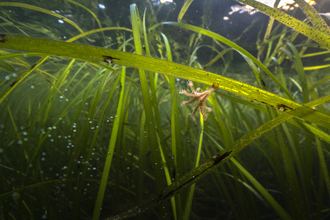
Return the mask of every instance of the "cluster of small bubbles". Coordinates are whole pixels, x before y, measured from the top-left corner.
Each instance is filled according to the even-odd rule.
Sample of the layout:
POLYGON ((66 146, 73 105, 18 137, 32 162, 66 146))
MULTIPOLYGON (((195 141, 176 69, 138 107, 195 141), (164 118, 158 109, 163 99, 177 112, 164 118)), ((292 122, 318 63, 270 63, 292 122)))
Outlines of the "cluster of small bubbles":
POLYGON ((19 197, 19 193, 15 192, 11 194, 13 195, 12 196, 16 199, 20 198, 19 197))
POLYGON ((35 89, 35 86, 33 85, 30 86, 31 89, 35 89))

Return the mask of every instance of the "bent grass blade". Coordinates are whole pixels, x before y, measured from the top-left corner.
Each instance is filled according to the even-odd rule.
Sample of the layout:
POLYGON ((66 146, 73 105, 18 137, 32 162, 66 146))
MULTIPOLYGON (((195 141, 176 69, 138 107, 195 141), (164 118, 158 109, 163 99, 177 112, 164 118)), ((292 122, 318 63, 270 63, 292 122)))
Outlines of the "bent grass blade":
POLYGON ((0 48, 16 49, 46 53, 50 53, 60 56, 65 56, 87 60, 106 62, 110 57, 113 63, 140 69, 147 70, 198 82, 228 91, 240 96, 250 99, 280 110, 284 111, 302 119, 322 126, 326 128, 330 129, 330 116, 277 95, 241 82, 234 80, 209 72, 175 63, 150 57, 114 50, 96 47, 49 40, 39 39, 9 35, 2 35, 4 42, 0 42, 0 48), (42 48, 40 45, 44 45, 42 48))

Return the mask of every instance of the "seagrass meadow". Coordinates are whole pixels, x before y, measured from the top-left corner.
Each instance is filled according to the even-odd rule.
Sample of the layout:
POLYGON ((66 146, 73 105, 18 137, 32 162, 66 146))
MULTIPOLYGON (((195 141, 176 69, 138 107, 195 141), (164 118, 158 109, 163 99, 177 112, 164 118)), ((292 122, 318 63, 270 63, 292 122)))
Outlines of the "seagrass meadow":
POLYGON ((180 0, 174 1, 147 0, 127 1, 103 0, 18 0, 0 2, 0 219, 8 220, 53 219, 93 220, 128 219, 198 219, 309 220, 330 219, 330 27, 330 2, 326 0, 313 1, 297 0, 290 5, 280 5, 285 1, 274 0, 271 5, 252 0, 180 0))

